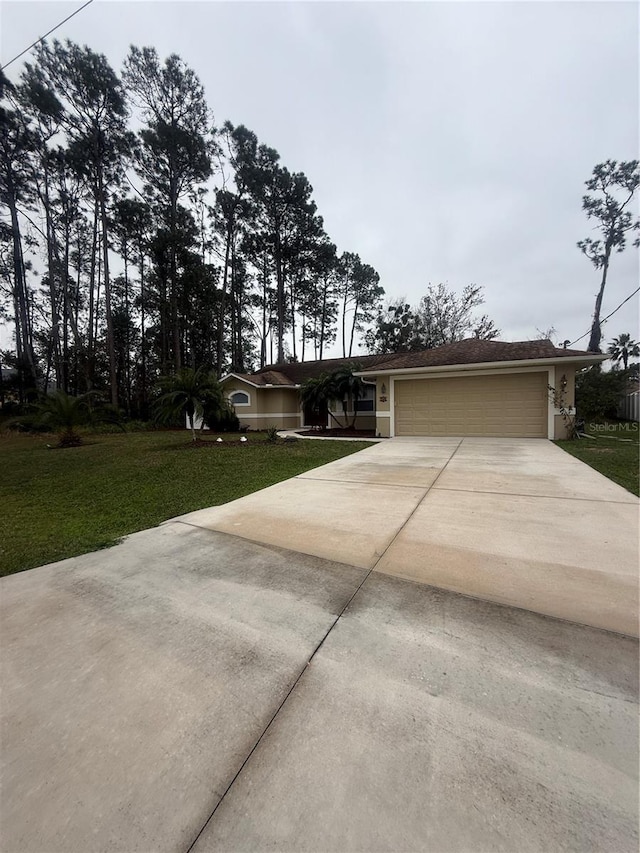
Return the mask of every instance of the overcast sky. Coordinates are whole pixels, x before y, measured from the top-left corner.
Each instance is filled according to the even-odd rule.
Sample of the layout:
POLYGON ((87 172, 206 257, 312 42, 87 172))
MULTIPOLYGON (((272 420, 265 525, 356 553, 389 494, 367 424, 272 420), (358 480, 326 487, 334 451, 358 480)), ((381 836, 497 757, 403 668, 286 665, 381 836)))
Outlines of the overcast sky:
MULTIPOLYGON (((327 231, 340 250, 354 251, 379 271, 387 296, 417 303, 430 283, 444 282, 460 292, 469 282, 484 286, 487 312, 508 340, 536 338, 536 329, 557 328, 559 341, 576 339, 589 329, 600 276, 576 247, 576 241, 593 234, 580 206, 585 183, 595 164, 607 159, 627 160, 639 157, 639 8, 636 2, 392 2, 121 2, 96 0, 54 34, 102 51, 118 69, 131 44, 155 46, 162 58, 175 51, 200 75, 218 126, 226 119, 249 126, 263 142, 279 150, 283 164, 308 176, 327 231)), ((3 64, 83 3, 1 1, 0 48, 3 64)), ((609 313, 638 286, 638 251, 630 248, 613 258, 602 314, 609 313)), ((604 342, 623 331, 639 337, 638 294, 603 327, 604 342)), ((19 74, 22 59, 6 70, 13 80, 19 74)))

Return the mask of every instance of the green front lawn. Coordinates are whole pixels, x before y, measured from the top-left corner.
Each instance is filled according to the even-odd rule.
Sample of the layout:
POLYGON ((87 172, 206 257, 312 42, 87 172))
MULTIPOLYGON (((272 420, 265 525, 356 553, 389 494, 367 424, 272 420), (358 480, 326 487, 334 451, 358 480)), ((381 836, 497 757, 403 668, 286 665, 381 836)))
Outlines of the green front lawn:
MULTIPOLYGON (((46 444, 55 444, 55 436, 0 434, 0 576, 112 545, 124 535, 157 525, 164 520, 202 508, 224 503, 370 446, 365 442, 313 441, 266 443, 263 435, 249 435, 246 446, 191 448, 187 431, 86 436, 86 444, 78 448, 48 449, 46 444)), ((238 440, 238 436, 226 435, 224 441, 238 440)))
POLYGON ((560 441, 554 442, 560 447, 636 495, 640 495, 639 476, 640 440, 640 429, 637 424, 625 422, 608 422, 600 424, 589 424, 586 430, 587 434, 595 437, 569 441, 560 441))

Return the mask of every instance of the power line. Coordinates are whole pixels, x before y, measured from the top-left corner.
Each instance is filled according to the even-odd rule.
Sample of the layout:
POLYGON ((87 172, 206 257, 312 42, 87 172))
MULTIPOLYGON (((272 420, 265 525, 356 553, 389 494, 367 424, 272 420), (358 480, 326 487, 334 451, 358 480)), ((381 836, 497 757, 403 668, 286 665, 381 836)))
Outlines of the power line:
MULTIPOLYGON (((639 291, 640 291, 640 287, 638 287, 609 314, 599 322, 601 326, 604 323, 612 316, 627 302, 639 291)), ((567 346, 570 347, 581 340, 585 337, 590 334, 591 330, 590 329, 567 346)))
POLYGON ((46 38, 61 26, 68 21, 93 2, 93 0, 88 0, 84 4, 42 36, 14 57, 8 62, 1 66, 0 65, 0 70, 4 70, 6 68, 46 38))

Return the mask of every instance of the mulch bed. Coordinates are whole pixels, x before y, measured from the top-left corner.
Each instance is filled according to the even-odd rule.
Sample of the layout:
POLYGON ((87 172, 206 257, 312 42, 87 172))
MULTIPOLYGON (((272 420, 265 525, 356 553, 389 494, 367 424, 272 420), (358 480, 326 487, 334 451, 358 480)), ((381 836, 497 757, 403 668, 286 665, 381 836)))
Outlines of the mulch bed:
MULTIPOLYGON (((184 444, 184 449, 201 449, 205 448, 226 449, 239 446, 248 446, 252 444, 250 437, 245 443, 239 439, 223 438, 223 442, 217 442, 215 439, 211 440, 198 439, 194 442, 190 441, 184 444)), ((260 441, 254 441, 252 446, 264 445, 268 442, 260 441)))
POLYGON ((304 435, 326 437, 342 437, 366 439, 375 437, 375 430, 359 430, 340 428, 326 428, 328 429, 307 430, 297 434, 304 435))

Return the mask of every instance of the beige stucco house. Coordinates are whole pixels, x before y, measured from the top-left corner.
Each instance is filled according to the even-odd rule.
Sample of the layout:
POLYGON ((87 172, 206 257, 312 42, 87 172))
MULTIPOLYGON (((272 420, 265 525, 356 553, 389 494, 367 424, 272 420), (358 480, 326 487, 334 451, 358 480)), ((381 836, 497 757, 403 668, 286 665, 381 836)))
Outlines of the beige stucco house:
MULTIPOLYGON (((358 365, 357 372, 367 384, 366 397, 358 403, 357 429, 375 429, 377 436, 481 436, 547 438, 552 439, 565 437, 566 424, 560 408, 573 412, 576 370, 607 359, 604 355, 555 347, 550 341, 501 342, 471 339, 420 352, 391 355, 379 355, 268 366, 252 374, 228 373, 221 381, 242 425, 254 429, 263 429, 271 425, 291 429, 318 425, 318 414, 302 410, 299 389, 304 381, 349 363, 358 365)), ((321 413, 322 425, 336 425, 330 414, 321 413)), ((342 417, 341 405, 336 415, 342 417)))

